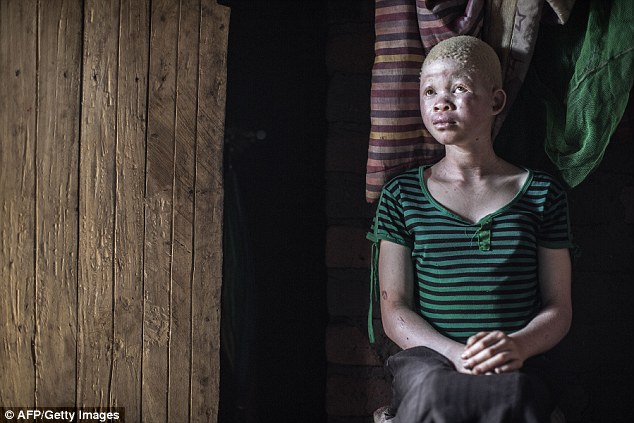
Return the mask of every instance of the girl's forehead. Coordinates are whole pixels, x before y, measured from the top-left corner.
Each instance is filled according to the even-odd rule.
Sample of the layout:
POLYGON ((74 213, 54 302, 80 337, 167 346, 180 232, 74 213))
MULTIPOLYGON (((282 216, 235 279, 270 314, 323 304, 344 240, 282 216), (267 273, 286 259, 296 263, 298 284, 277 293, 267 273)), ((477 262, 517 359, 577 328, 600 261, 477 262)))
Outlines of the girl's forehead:
POLYGON ((440 79, 448 78, 452 79, 457 78, 476 79, 479 73, 471 66, 467 63, 463 63, 452 59, 438 59, 424 65, 421 71, 421 80, 433 78, 434 79, 440 79))

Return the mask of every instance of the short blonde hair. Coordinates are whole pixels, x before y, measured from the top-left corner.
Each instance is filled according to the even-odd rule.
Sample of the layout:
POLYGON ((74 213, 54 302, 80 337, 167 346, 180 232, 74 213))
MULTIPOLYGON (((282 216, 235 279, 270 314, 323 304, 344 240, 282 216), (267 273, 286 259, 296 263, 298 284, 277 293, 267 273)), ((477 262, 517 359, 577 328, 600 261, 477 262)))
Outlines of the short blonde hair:
POLYGON ((422 66, 421 71, 429 64, 434 61, 444 59, 450 59, 462 64, 465 70, 477 72, 487 79, 492 83, 494 88, 502 88, 502 73, 499 59, 493 48, 483 41, 473 36, 456 36, 442 41, 433 47, 425 59, 422 66))

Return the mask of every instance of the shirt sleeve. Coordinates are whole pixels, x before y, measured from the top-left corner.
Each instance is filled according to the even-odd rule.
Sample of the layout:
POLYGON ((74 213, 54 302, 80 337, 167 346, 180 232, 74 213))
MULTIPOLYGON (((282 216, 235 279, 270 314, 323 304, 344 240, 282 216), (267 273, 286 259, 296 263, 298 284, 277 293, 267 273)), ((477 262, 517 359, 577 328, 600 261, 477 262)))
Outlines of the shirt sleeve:
POLYGON ((551 184, 551 188, 548 192, 544 207, 543 219, 539 228, 538 237, 538 245, 548 248, 575 248, 570 229, 568 202, 566 192, 555 184, 551 184))
POLYGON ((386 186, 383 190, 377 206, 376 214, 374 218, 371 230, 367 235, 368 240, 376 243, 381 240, 385 240, 411 248, 413 248, 413 239, 406 225, 403 206, 399 200, 399 192, 398 185, 393 183, 386 186))

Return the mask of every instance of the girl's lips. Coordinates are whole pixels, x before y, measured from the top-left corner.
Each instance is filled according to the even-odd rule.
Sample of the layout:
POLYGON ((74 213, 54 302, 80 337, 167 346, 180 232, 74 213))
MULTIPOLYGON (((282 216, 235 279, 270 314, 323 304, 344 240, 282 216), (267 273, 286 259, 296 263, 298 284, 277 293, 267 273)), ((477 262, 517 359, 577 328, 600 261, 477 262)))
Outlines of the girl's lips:
POLYGON ((446 119, 436 119, 438 120, 433 120, 432 123, 435 127, 439 128, 443 128, 451 126, 455 124, 456 122, 452 120, 446 119))

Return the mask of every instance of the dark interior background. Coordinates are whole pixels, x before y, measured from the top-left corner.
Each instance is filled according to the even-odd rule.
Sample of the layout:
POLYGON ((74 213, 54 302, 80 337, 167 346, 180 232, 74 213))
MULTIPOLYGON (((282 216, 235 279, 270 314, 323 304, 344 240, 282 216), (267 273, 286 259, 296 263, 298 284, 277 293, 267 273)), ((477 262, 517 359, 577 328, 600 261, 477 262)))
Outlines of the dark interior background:
POLYGON ((327 81, 325 66, 325 1, 229 1, 231 15, 228 57, 228 79, 226 112, 227 150, 225 163, 227 176, 226 213, 234 213, 238 206, 242 214, 236 229, 243 242, 239 246, 241 254, 251 257, 238 266, 242 271, 252 273, 252 283, 227 290, 242 290, 242 298, 234 304, 237 318, 251 316, 240 326, 233 329, 242 347, 234 358, 238 360, 234 372, 225 356, 221 394, 221 421, 255 421, 278 421, 325 422, 325 390, 326 364, 324 341, 327 320, 324 251, 326 225, 324 204, 325 104, 327 81))
MULTIPOLYGON (((381 367, 381 357, 366 343, 364 314, 367 306, 368 245, 364 238, 372 208, 365 203, 363 174, 369 124, 369 75, 372 59, 372 26, 373 0, 272 0, 268 1, 224 0, 231 8, 228 67, 225 167, 225 275, 224 279, 220 422, 311 422, 350 423, 371 422, 371 410, 389 400, 389 385, 381 367), (335 225, 339 249, 326 236, 335 225)), ((570 334, 552 354, 561 369, 561 379, 567 387, 561 403, 568 422, 628 422, 634 420, 634 366, 631 359, 631 328, 634 317, 634 169, 634 117, 631 101, 623 121, 610 142, 600 166, 569 194, 573 234, 582 251, 573 273, 574 319, 570 334)), ((555 172, 542 147, 544 110, 539 101, 540 93, 527 85, 523 87, 495 144, 499 154, 511 161, 547 171, 555 172)), ((537 41, 533 69, 552 81, 565 80, 566 75, 554 75, 550 65, 553 38, 571 36, 567 27, 544 26, 537 41)), ((588 2, 578 0, 572 19, 585 19, 588 2)))

